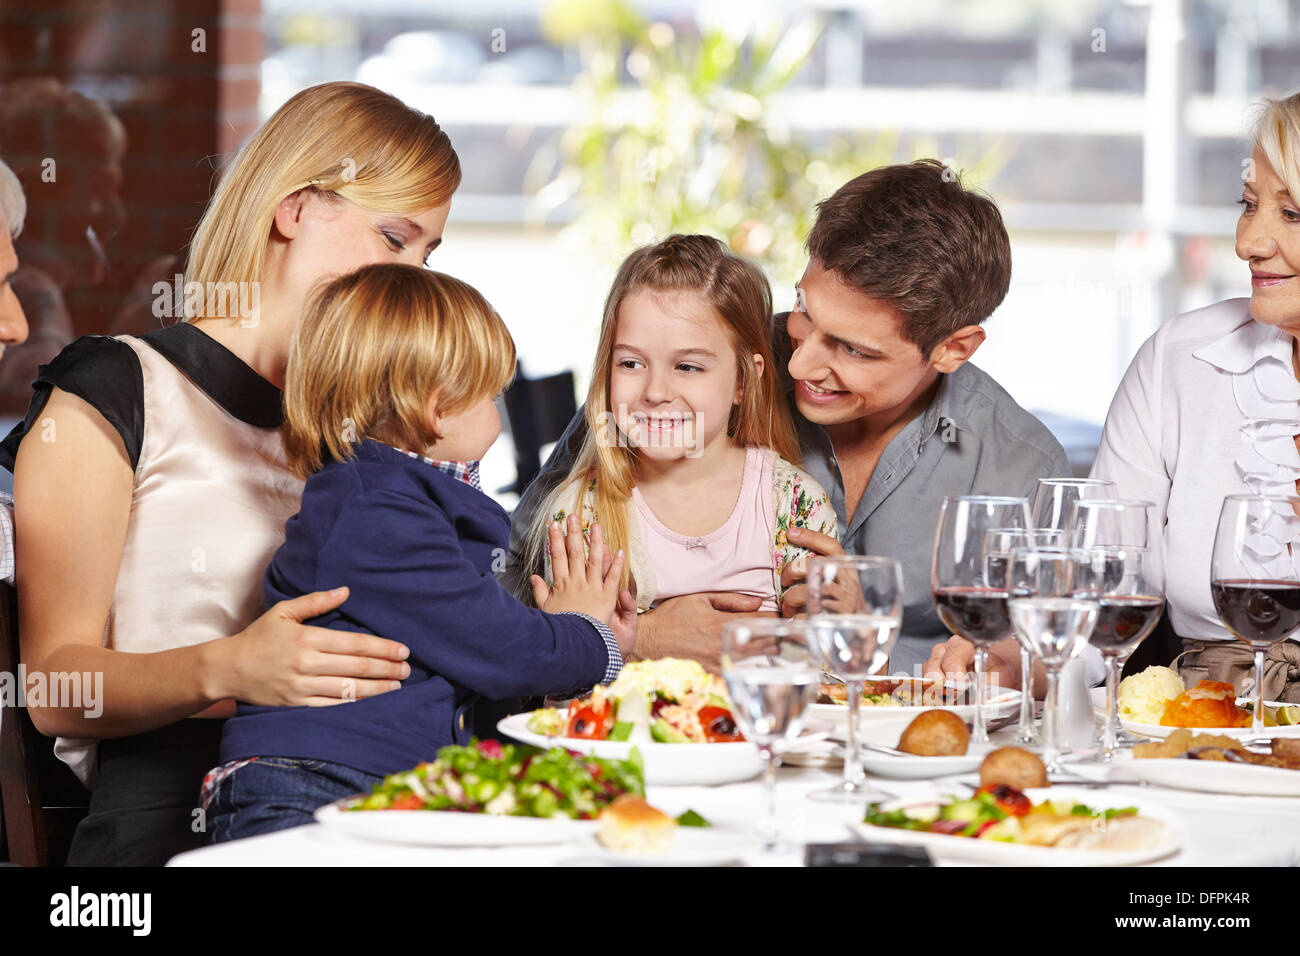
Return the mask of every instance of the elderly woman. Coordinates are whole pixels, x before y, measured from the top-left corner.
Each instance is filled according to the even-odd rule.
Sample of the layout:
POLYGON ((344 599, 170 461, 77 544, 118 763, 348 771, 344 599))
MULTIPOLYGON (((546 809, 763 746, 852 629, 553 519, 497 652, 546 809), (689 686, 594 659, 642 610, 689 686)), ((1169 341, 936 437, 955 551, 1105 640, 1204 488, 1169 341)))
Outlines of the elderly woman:
MULTIPOLYGON (((1231 494, 1295 495, 1300 487, 1300 243, 1300 92, 1280 101, 1266 101, 1253 135, 1253 150, 1239 201, 1242 207, 1236 233, 1236 253, 1252 271, 1252 297, 1225 301, 1170 319, 1142 345, 1112 401, 1092 475, 1116 481, 1120 496, 1152 501, 1156 506, 1155 527, 1164 531, 1152 550, 1164 567, 1170 624, 1183 639, 1182 674, 1189 683, 1205 678, 1240 683, 1253 672, 1253 652, 1223 627, 1213 605, 1209 588, 1211 556, 1222 499, 1231 494)), ((1264 699, 1300 702, 1300 647, 1293 638, 1272 646, 1262 682, 1264 699)), ((970 656, 970 644, 955 638, 932 655, 926 670, 962 671, 970 656)), ((1013 645, 996 646, 996 668, 1015 684, 1020 676, 1013 645)))
POLYGON ((42 370, 26 417, 0 446, 0 464, 15 471, 17 570, 23 658, 28 673, 87 673, 102 676, 101 708, 65 698, 28 703, 36 728, 60 739, 55 751, 94 789, 89 814, 77 829, 69 859, 72 864, 161 864, 176 853, 205 842, 198 796, 204 773, 217 759, 222 717, 233 712, 233 699, 264 705, 327 705, 390 691, 409 673, 406 648, 391 640, 301 624, 345 602, 347 581, 320 582, 324 589, 263 610, 260 578, 300 500, 302 484, 287 467, 282 436, 282 393, 290 341, 305 298, 319 281, 379 261, 420 265, 439 244, 461 168, 445 132, 430 117, 371 87, 334 82, 300 92, 277 111, 229 165, 190 243, 183 300, 169 303, 188 319, 137 337, 88 336, 74 341, 42 370))
POLYGON ((3 355, 4 346, 20 344, 26 339, 28 330, 23 310, 11 286, 11 281, 19 265, 13 242, 21 232, 26 214, 26 202, 20 183, 10 167, 0 159, 0 355, 3 355))
MULTIPOLYGON (((1170 623, 1183 640, 1182 673, 1189 683, 1204 678, 1240 683, 1253 672, 1253 652, 1224 628, 1212 603, 1209 585, 1211 556, 1222 499, 1231 494, 1296 495, 1300 487, 1300 209, 1300 92, 1278 101, 1266 101, 1254 130, 1252 156, 1243 181, 1235 253, 1250 266, 1252 296, 1223 302, 1177 317, 1163 325, 1142 347, 1122 381, 1109 413, 1092 475, 1115 480, 1121 495, 1153 501, 1164 532, 1162 546, 1170 623)), ((1300 646, 1294 638, 1273 645, 1262 678, 1264 699, 1300 702, 1300 646)))

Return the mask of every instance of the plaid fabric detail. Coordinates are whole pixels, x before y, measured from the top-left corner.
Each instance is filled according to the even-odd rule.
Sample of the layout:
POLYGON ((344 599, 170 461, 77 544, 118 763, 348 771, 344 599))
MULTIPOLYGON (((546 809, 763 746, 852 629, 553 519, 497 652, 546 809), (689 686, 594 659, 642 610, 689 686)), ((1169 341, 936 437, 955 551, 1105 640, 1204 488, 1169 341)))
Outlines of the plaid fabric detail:
POLYGON ((201 788, 201 805, 205 813, 220 785, 233 773, 259 758, 255 757, 241 760, 233 761, 211 770, 205 775, 201 788))
POLYGON ((14 532, 14 500, 11 494, 4 492, 0 492, 0 579, 11 585, 15 583, 14 532))
POLYGON ((475 460, 465 461, 440 461, 394 446, 389 445, 396 450, 414 459, 420 460, 469 485, 477 490, 482 491, 479 474, 479 461, 475 460))

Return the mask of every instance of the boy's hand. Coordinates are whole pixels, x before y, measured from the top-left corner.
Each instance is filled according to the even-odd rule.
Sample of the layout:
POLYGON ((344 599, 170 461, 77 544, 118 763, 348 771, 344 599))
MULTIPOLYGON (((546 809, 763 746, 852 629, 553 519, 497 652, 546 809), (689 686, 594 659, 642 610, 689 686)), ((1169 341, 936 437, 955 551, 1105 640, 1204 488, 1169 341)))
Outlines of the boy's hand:
POLYGON ((552 566, 553 584, 550 588, 536 575, 531 579, 539 608, 551 614, 572 611, 584 613, 603 622, 611 622, 620 603, 619 585, 625 557, 621 549, 611 560, 599 524, 593 522, 589 555, 576 515, 569 515, 565 534, 558 522, 552 522, 549 531, 549 546, 552 566))

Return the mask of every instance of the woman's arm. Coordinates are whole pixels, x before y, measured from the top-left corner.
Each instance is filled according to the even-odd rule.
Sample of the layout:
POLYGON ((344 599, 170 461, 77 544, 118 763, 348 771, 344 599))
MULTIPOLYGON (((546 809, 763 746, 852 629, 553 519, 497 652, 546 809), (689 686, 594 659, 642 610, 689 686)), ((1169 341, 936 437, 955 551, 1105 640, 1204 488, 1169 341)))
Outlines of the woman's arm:
POLYGON ((33 722, 43 734, 103 739, 143 732, 194 714, 231 696, 257 703, 339 703, 345 692, 341 678, 359 678, 350 689, 358 698, 391 689, 407 671, 402 646, 379 638, 303 626, 299 622, 341 604, 347 594, 311 595, 275 606, 234 638, 154 653, 125 653, 102 647, 130 516, 133 476, 122 439, 102 415, 83 399, 54 388, 38 423, 20 445, 15 467, 15 541, 22 652, 28 673, 102 673, 104 709, 94 718, 72 702, 46 700, 28 709, 33 722))

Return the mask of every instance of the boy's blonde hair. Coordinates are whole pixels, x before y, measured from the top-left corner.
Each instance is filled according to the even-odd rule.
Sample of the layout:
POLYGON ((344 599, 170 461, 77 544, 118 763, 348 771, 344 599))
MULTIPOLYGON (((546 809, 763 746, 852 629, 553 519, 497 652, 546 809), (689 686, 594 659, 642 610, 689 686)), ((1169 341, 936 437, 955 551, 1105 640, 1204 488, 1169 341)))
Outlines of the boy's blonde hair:
MULTIPOLYGON (((255 282, 262 280, 275 213, 282 200, 300 190, 313 187, 327 200, 346 199, 371 212, 418 213, 446 204, 461 182, 460 163, 448 137, 433 118, 372 87, 354 82, 331 82, 305 89, 285 102, 247 142, 224 173, 191 239, 185 281, 202 283, 255 282)), ((187 322, 203 316, 186 315, 187 322)))
POLYGON ((428 399, 437 392, 436 407, 439 415, 454 415, 501 391, 515 373, 515 345, 501 318, 477 290, 450 276, 403 264, 377 264, 337 278, 312 297, 294 332, 285 383, 285 448, 291 470, 306 479, 329 460, 344 461, 353 457, 353 444, 367 437, 418 453, 440 438, 428 417, 428 399))
POLYGON ((1283 180, 1294 201, 1300 202, 1300 91, 1280 100, 1264 99, 1260 105, 1259 114, 1255 122, 1252 137, 1253 143, 1262 149, 1278 176, 1283 180))
MULTIPOLYGON (((585 406, 586 436, 569 474, 540 508, 529 532, 526 559, 530 568, 540 568, 550 520, 563 508, 579 514, 588 481, 596 480, 596 512, 611 551, 628 547, 631 533, 626 505, 634 488, 637 451, 615 435, 609 398, 618 316, 624 300, 637 291, 671 292, 688 291, 700 293, 718 315, 735 350, 741 402, 732 409, 726 432, 737 446, 773 449, 784 459, 799 465, 801 458, 796 432, 779 381, 772 341, 772 305, 770 287, 761 270, 713 237, 677 234, 633 252, 622 264, 607 297, 593 372, 585 406), (756 353, 764 359, 761 373, 752 359, 756 353)), ((624 566, 623 585, 629 581, 630 562, 624 566)))

